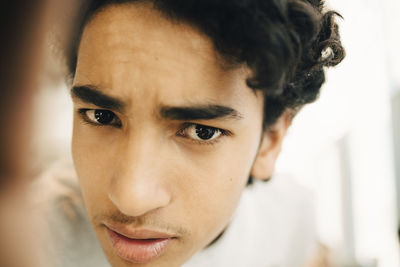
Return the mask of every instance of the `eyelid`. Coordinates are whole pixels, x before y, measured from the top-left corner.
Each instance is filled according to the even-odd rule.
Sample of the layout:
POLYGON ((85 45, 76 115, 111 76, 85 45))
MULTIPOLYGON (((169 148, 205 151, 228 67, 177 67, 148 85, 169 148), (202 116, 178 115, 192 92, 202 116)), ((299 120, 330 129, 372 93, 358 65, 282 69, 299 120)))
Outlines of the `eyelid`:
POLYGON ((231 136, 232 134, 230 131, 215 127, 197 123, 193 123, 187 122, 188 123, 184 123, 181 128, 177 133, 176 135, 180 137, 189 139, 192 142, 194 142, 201 145, 212 145, 220 141, 221 138, 225 136, 231 136), (184 131, 193 126, 200 126, 215 129, 221 132, 220 136, 216 137, 215 139, 209 140, 199 140, 188 137, 187 134, 184 134, 184 131))
POLYGON ((121 121, 119 117, 113 111, 105 109, 82 108, 77 110, 78 113, 84 121, 85 122, 91 125, 99 127, 105 127, 109 126, 119 128, 122 126, 121 123, 121 121), (90 111, 97 111, 95 110, 103 111, 107 111, 113 113, 114 117, 115 116, 113 120, 114 122, 114 119, 117 119, 117 123, 104 124, 98 123, 88 118, 87 112, 90 111))

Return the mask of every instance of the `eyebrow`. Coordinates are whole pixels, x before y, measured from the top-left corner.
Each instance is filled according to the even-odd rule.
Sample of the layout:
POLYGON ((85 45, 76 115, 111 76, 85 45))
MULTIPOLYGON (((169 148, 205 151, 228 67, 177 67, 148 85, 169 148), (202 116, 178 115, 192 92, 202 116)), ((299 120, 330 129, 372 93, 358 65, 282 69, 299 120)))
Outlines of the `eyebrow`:
MULTIPOLYGON (((242 115, 234 109, 226 106, 211 104, 204 105, 196 105, 184 107, 176 107, 162 106, 160 109, 160 114, 162 118, 172 120, 200 120, 225 119, 233 119, 237 120, 242 118, 242 115)), ((100 92, 96 86, 92 85, 82 85, 80 86, 74 86, 71 90, 71 94, 73 98, 75 97, 86 103, 90 103, 102 108, 122 111, 126 106, 123 101, 100 92)))
POLYGON ((199 105, 201 106, 177 107, 162 107, 160 111, 161 117, 172 120, 208 120, 225 118, 229 119, 233 119, 237 120, 242 118, 242 115, 237 111, 232 108, 224 106, 218 105, 199 105))
POLYGON ((103 93, 99 91, 97 87, 92 85, 83 85, 81 86, 74 86, 71 90, 71 94, 73 98, 77 98, 84 102, 93 104, 99 107, 106 109, 110 109, 120 111, 124 109, 125 105, 122 101, 114 97, 108 96, 103 93))

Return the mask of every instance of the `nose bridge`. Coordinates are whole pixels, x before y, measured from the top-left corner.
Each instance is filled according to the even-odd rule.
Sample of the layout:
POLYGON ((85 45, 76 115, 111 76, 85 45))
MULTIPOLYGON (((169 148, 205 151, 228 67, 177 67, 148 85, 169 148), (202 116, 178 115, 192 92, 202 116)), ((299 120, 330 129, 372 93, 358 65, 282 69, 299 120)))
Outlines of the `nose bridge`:
POLYGON ((116 160, 119 169, 112 178, 112 182, 110 187, 109 196, 110 200, 114 203, 121 212, 129 216, 139 216, 159 208, 166 206, 170 201, 171 197, 165 184, 162 166, 157 159, 157 151, 160 147, 160 143, 154 133, 148 132, 141 133, 134 133, 130 134, 120 148, 120 158, 116 160))
POLYGON ((153 159, 155 152, 154 150, 159 146, 158 140, 154 131, 141 131, 143 132, 132 133, 127 137, 126 142, 123 146, 121 150, 123 151, 125 161, 123 162, 126 164, 125 169, 129 172, 143 172, 143 174, 150 174, 151 170, 149 167, 155 163, 153 159))

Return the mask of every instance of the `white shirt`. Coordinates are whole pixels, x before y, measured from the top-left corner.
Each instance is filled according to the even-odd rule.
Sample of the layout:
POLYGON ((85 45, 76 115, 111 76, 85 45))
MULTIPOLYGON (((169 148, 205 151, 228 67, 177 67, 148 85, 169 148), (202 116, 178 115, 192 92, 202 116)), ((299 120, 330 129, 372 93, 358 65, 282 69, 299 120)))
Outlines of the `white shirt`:
MULTIPOLYGON (((222 236, 211 246, 199 252, 182 266, 186 267, 203 267, 207 266, 218 267, 299 267, 304 265, 314 249, 315 241, 314 215, 311 194, 288 177, 284 176, 276 176, 269 182, 256 181, 244 189, 240 202, 232 218, 231 222, 222 236)), ((35 207, 42 215, 45 235, 42 239, 43 247, 52 267, 97 267, 110 266, 106 259, 93 231, 86 213, 74 170, 71 164, 56 164, 39 179, 34 185, 35 207)))

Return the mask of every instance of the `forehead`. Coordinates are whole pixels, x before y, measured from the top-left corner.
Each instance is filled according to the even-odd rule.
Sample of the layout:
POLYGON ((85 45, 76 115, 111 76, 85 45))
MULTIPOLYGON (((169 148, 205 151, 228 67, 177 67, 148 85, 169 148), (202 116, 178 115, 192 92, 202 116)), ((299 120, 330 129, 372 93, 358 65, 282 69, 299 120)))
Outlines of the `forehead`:
POLYGON ((144 96, 148 99, 156 98, 160 101, 168 99, 174 103, 167 104, 179 104, 179 101, 202 99, 206 98, 210 101, 222 102, 236 101, 242 97, 245 87, 249 94, 250 89, 246 88, 245 79, 248 74, 247 69, 243 67, 228 69, 223 66, 221 58, 215 50, 211 40, 206 36, 188 24, 177 22, 173 22, 162 15, 148 3, 128 3, 108 6, 97 13, 84 29, 78 53, 78 60, 74 84, 92 84, 100 88, 106 88, 108 94, 130 100, 144 96))

